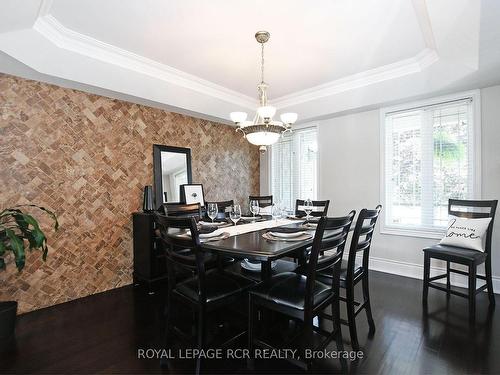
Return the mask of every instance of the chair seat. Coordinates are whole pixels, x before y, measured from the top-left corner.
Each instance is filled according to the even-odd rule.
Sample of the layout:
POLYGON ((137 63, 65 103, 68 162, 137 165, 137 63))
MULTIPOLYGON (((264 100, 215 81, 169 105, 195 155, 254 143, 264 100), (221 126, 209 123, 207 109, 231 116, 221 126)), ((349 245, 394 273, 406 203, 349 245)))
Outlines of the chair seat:
MULTIPOLYGON (((319 272, 316 276, 317 280, 328 285, 331 285, 332 281, 332 277, 331 273, 319 272)), ((341 285, 343 285, 343 281, 344 283, 347 277, 347 273, 348 261, 346 260, 342 260, 341 267, 341 271, 340 275, 341 285)), ((362 273, 363 269, 361 265, 356 262, 355 261, 354 278, 355 278, 362 273)))
MULTIPOLYGON (((285 272, 274 276, 266 283, 262 283, 254 289, 250 291, 250 294, 257 296, 262 299, 295 309, 304 311, 307 278, 303 275, 297 274, 293 272, 285 272)), ((313 292, 315 306, 331 296, 332 291, 331 287, 315 280, 313 292)))
POLYGON ((469 263, 467 262, 481 263, 485 261, 487 254, 480 251, 463 248, 459 247, 444 245, 436 244, 437 245, 430 246, 423 249, 424 252, 430 254, 434 258, 453 261, 458 263, 463 262, 469 263))
MULTIPOLYGON (((221 272, 217 270, 211 270, 205 274, 205 280, 207 303, 215 302, 243 292, 255 284, 255 282, 241 275, 228 272, 221 272)), ((176 285, 174 291, 187 297, 194 301, 198 301, 199 297, 198 277, 193 277, 176 285)))

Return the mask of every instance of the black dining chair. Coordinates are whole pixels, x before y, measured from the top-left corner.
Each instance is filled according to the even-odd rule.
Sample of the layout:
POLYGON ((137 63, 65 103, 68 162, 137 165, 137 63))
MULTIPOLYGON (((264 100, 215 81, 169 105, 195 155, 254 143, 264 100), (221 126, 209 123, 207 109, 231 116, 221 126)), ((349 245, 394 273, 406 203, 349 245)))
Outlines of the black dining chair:
POLYGON ((225 201, 211 201, 213 202, 206 201, 205 203, 205 207, 208 207, 208 205, 213 203, 217 204, 218 212, 217 219, 223 219, 225 218, 229 208, 234 205, 234 200, 227 200, 225 201))
MULTIPOLYGON (((375 326, 372 314, 369 290, 369 255, 374 231, 382 206, 378 205, 374 210, 362 209, 358 216, 350 244, 348 257, 347 261, 343 260, 341 265, 340 284, 341 288, 346 290, 346 296, 339 299, 346 303, 347 314, 348 320, 341 320, 341 323, 348 325, 351 339, 351 345, 354 350, 359 350, 359 344, 357 336, 356 317, 362 310, 365 310, 369 328, 369 334, 372 335, 375 331, 375 326), (355 287, 360 281, 362 284, 363 302, 359 302, 355 300, 355 287), (358 263, 358 256, 361 255, 361 264, 358 263)), ((326 283, 330 276, 320 272, 317 279, 326 283)), ((332 319, 327 313, 321 317, 332 319)))
POLYGON ((264 196, 256 196, 250 195, 249 198, 249 202, 252 200, 257 200, 260 208, 263 208, 274 205, 273 204, 273 197, 272 195, 264 196))
POLYGON ((198 203, 189 204, 179 203, 164 203, 161 207, 160 212, 168 216, 181 217, 194 217, 199 220, 202 214, 201 209, 201 205, 198 203))
MULTIPOLYGON (((330 200, 314 200, 312 202, 313 206, 313 210, 310 215, 316 217, 327 216, 330 200)), ((305 204, 305 200, 297 199, 295 207, 295 215, 299 217, 306 216, 306 214, 303 208, 305 204)))
MULTIPOLYGON (((308 262, 294 272, 286 272, 274 276, 267 282, 263 282, 249 292, 249 314, 248 345, 251 352, 255 346, 270 348, 270 344, 258 338, 254 334, 257 310, 269 310, 278 312, 302 323, 302 328, 298 337, 293 337, 292 342, 282 343, 284 347, 289 348, 294 344, 298 343, 301 350, 300 364, 308 370, 313 362, 304 356, 305 349, 322 350, 335 338, 338 351, 343 351, 343 347, 339 316, 339 297, 340 267, 345 244, 355 212, 351 211, 346 217, 330 218, 323 217, 319 221, 313 242, 312 249, 308 262), (313 325, 313 319, 328 307, 332 308, 333 327, 331 333, 313 325), (316 278, 317 272, 329 273, 331 277, 327 283, 320 282, 316 278), (313 348, 313 336, 314 332, 324 337, 317 347, 313 348), (329 251, 330 255, 319 257, 320 252, 329 251)), ((347 369, 345 359, 341 361, 343 369, 347 369)))
POLYGON ((475 304, 476 294, 486 289, 488 292, 490 307, 495 305, 495 298, 493 289, 491 265, 491 247, 494 219, 498 200, 464 200, 450 199, 448 203, 448 212, 451 216, 467 218, 491 218, 487 231, 484 252, 476 250, 438 244, 424 248, 424 269, 423 292, 423 305, 427 308, 428 291, 429 287, 446 292, 448 299, 451 294, 468 299, 469 305, 469 320, 475 321, 475 304), (451 289, 450 273, 462 274, 468 277, 468 294, 451 289), (431 259, 437 259, 446 261, 446 273, 436 276, 430 277, 430 271, 431 259), (468 271, 464 271, 451 268, 451 263, 461 264, 468 267, 468 271), (481 275, 477 274, 477 267, 484 263, 485 265, 485 275, 481 275), (435 280, 446 278, 446 288, 434 283, 435 280), (476 287, 477 278, 486 282, 486 283, 477 289, 476 287))
MULTIPOLYGON (((166 308, 165 344, 170 345, 170 331, 174 331, 181 340, 190 341, 189 336, 172 324, 172 319, 176 306, 174 299, 189 306, 197 315, 197 331, 196 344, 199 349, 206 348, 207 314, 234 305, 255 282, 241 275, 217 268, 206 270, 206 263, 205 254, 200 248, 200 241, 196 222, 193 217, 181 218, 164 216, 159 214, 155 214, 155 219, 160 231, 160 237, 164 246, 167 263, 168 281, 166 308), (176 275, 182 269, 192 272, 196 275, 179 282, 176 275), (178 247, 192 250, 189 254, 177 252, 178 247)), ((223 347, 230 345, 246 332, 244 330, 219 346, 223 347)), ((198 359, 195 373, 199 373, 202 359, 198 359)))

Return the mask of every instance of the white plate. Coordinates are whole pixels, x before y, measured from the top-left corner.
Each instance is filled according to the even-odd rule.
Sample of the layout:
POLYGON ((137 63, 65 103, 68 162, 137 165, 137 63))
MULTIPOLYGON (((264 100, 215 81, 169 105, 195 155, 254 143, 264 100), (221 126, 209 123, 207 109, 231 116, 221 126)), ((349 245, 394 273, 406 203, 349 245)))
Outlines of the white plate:
MULTIPOLYGON (((249 271, 256 272, 260 272, 261 270, 261 262, 256 262, 256 263, 248 261, 247 259, 243 259, 241 262, 241 267, 246 270, 249 271)), ((272 261, 271 264, 271 269, 273 269, 275 268, 277 263, 276 261, 272 261)))
POLYGON ((292 238, 299 237, 305 234, 306 232, 303 231, 291 233, 286 233, 269 231, 270 234, 275 237, 282 238, 292 238))
POLYGON ((199 221, 199 224, 205 226, 221 226, 226 224, 226 222, 213 222, 199 221))
POLYGON ((291 241, 303 241, 312 239, 314 237, 309 233, 302 233, 300 237, 286 238, 281 237, 276 237, 271 234, 267 232, 263 234, 262 233, 262 237, 268 240, 275 241, 286 241, 284 242, 291 241))

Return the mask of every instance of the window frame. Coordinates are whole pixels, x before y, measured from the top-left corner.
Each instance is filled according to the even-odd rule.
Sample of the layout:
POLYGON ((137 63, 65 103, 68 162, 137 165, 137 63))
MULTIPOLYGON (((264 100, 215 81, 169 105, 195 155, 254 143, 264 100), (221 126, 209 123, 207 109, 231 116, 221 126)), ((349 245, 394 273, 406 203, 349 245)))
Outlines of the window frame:
MULTIPOLYGON (((383 207, 387 207, 386 202, 386 188, 385 184, 386 180, 385 166, 386 138, 386 114, 390 112, 415 109, 417 107, 437 105, 445 102, 469 98, 472 98, 473 140, 472 144, 473 148, 472 152, 473 158, 472 164, 473 178, 472 184, 473 190, 473 196, 469 199, 481 199, 481 103, 480 90, 471 90, 447 95, 381 108, 380 111, 379 123, 380 129, 380 200, 383 207)), ((437 239, 441 239, 445 233, 445 229, 437 228, 422 228, 410 226, 404 226, 390 225, 386 224, 387 214, 387 210, 382 209, 382 215, 380 229, 381 234, 395 235, 426 238, 437 239)))
MULTIPOLYGON (((314 129, 316 130, 317 144, 316 174, 317 180, 316 182, 317 186, 317 199, 322 195, 320 190, 321 186, 320 181, 321 181, 320 170, 320 159, 321 155, 319 137, 320 139, 319 130, 319 126, 316 124, 305 123, 305 124, 294 125, 292 128, 292 132, 295 131, 314 129)), ((268 151, 267 163, 268 177, 268 182, 267 187, 269 194, 272 194, 272 183, 273 179, 272 170, 273 147, 272 144, 268 151)), ((291 209, 295 209, 294 205, 291 209)))

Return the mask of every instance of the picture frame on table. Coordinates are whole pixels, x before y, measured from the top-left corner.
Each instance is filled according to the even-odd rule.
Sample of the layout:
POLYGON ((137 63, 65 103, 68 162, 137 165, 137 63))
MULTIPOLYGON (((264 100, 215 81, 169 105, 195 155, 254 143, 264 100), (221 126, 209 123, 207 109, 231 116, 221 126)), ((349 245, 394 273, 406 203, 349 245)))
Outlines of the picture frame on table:
POLYGON ((186 204, 190 204, 199 203, 201 207, 204 207, 205 205, 204 193, 203 184, 196 184, 192 183, 190 184, 186 184, 180 185, 180 197, 182 202, 186 204))

